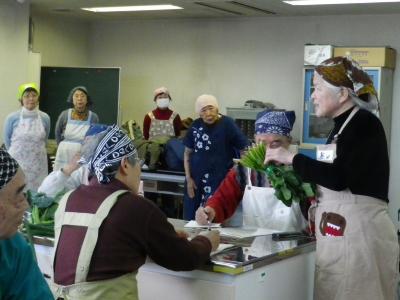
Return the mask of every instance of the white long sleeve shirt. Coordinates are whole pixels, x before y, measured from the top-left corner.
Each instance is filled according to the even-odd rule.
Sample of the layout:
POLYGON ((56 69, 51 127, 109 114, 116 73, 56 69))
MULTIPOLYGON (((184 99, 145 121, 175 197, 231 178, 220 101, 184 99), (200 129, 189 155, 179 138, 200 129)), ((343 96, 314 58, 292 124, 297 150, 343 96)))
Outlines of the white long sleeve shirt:
POLYGON ((49 174, 43 181, 39 188, 38 187, 38 192, 45 193, 47 196, 54 197, 55 195, 63 190, 69 191, 75 189, 82 184, 88 185, 89 171, 87 165, 82 165, 69 176, 65 175, 61 170, 54 171, 49 174))
MULTIPOLYGON (((63 190, 68 191, 75 189, 81 185, 81 184, 88 185, 89 181, 89 170, 87 165, 83 165, 69 175, 65 175, 61 170, 54 171, 49 174, 43 181, 39 188, 38 187, 38 192, 45 193, 48 197, 53 197, 63 190)), ((139 189, 138 194, 142 196, 144 195, 143 186, 143 181, 140 181, 139 189)))

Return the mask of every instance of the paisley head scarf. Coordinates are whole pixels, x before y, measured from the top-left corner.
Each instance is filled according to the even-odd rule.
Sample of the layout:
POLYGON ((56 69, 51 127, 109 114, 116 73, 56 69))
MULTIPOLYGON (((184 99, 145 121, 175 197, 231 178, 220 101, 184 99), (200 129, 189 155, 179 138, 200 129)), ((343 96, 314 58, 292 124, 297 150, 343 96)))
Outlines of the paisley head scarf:
POLYGON ((89 168, 92 173, 95 174, 100 183, 109 183, 114 178, 120 164, 121 160, 125 157, 135 156, 138 161, 137 151, 133 144, 131 139, 116 125, 113 125, 104 137, 99 143, 89 163, 89 168))
POLYGON ((368 74, 363 70, 357 62, 347 57, 343 57, 339 56, 325 60, 321 64, 316 67, 316 71, 324 80, 333 85, 339 87, 346 87, 353 91, 356 96, 365 102, 372 103, 378 103, 377 94, 372 81, 368 74))
POLYGON ((295 111, 283 111, 269 110, 265 110, 265 111, 258 113, 255 123, 255 134, 275 134, 285 136, 289 136, 294 124, 295 120, 295 111))

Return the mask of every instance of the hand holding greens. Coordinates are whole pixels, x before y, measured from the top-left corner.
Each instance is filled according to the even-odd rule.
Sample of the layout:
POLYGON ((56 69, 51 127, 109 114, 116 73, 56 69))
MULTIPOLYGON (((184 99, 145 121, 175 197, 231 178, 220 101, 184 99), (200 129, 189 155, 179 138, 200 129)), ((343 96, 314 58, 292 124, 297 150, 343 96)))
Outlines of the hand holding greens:
POLYGON ((248 150, 239 161, 244 166, 257 171, 266 173, 271 186, 275 189, 275 196, 287 206, 290 207, 293 201, 298 202, 303 201, 307 201, 308 198, 315 197, 316 191, 316 184, 303 182, 299 175, 294 171, 292 166, 280 166, 272 164, 264 165, 264 161, 267 148, 262 142, 248 149, 248 150))

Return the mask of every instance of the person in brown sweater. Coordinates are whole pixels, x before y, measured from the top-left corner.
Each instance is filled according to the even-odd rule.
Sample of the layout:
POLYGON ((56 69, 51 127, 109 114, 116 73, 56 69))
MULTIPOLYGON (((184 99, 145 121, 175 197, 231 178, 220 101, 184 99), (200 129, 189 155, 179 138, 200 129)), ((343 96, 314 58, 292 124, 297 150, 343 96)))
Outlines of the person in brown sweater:
POLYGON ((140 166, 136 150, 131 141, 117 126, 113 126, 101 140, 89 163, 89 168, 96 176, 86 185, 82 185, 72 192, 67 194, 61 199, 55 218, 54 292, 58 298, 66 299, 137 299, 136 273, 139 267, 144 264, 147 256, 160 265, 173 270, 193 270, 208 261, 211 250, 215 250, 219 243, 219 234, 215 231, 209 231, 197 236, 190 241, 175 232, 174 228, 167 220, 163 213, 151 202, 137 195, 140 178, 140 166))

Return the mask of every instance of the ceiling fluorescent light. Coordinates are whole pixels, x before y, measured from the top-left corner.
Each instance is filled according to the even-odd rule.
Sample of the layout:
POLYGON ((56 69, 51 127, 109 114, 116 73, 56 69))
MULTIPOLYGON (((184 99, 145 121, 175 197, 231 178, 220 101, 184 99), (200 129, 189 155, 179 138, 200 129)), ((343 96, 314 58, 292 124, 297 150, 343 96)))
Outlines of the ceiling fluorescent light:
POLYGON ((147 11, 166 10, 170 10, 183 9, 182 7, 166 4, 168 5, 151 5, 133 6, 105 7, 96 7, 82 8, 80 9, 85 10, 93 12, 121 12, 142 11, 147 11))
POLYGON ((389 3, 400 2, 400 0, 300 0, 296 1, 282 1, 284 2, 291 5, 303 5, 301 6, 310 5, 328 5, 353 4, 357 4, 378 3, 389 3))

